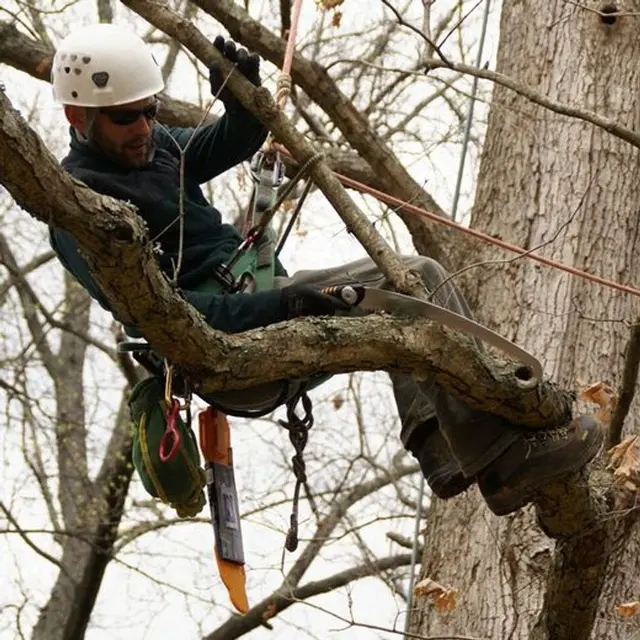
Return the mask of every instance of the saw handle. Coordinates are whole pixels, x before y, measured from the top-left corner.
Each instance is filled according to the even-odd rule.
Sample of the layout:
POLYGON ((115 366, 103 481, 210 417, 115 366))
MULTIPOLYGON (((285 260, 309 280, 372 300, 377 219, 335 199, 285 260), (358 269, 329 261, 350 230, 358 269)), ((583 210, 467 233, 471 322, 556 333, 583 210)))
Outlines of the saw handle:
POLYGON ((339 285, 327 287, 320 290, 323 294, 332 296, 338 299, 352 307, 356 306, 362 302, 365 294, 365 289, 364 285, 350 284, 348 285, 339 285))

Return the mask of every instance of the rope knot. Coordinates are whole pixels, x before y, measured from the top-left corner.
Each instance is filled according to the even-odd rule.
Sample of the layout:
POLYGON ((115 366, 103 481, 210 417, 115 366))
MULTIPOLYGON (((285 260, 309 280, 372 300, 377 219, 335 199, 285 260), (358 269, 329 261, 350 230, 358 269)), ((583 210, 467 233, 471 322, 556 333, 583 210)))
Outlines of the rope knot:
POLYGON ((281 72, 278 76, 276 84, 276 103, 282 108, 292 93, 292 79, 290 73, 281 72))

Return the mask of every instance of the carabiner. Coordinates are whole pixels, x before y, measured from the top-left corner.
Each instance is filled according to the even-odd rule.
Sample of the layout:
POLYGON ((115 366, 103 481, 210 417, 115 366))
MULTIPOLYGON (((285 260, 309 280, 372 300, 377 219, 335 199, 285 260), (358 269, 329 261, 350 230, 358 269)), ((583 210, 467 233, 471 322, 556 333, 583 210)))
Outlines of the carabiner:
POLYGON ((176 425, 180 408, 180 403, 176 398, 172 398, 166 412, 166 428, 159 445, 159 458, 164 463, 171 462, 177 454, 181 445, 181 435, 176 425), (169 445, 171 446, 170 450, 167 452, 169 445))

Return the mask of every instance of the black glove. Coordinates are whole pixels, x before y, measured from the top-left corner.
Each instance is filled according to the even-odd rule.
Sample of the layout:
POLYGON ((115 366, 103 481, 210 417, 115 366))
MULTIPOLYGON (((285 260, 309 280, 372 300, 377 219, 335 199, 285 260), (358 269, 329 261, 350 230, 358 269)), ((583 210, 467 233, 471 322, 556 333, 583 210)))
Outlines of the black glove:
POLYGON ((290 319, 302 316, 320 316, 327 315, 332 316, 338 311, 348 311, 351 307, 347 303, 336 297, 322 293, 320 289, 313 286, 302 284, 295 284, 281 289, 281 306, 283 314, 286 319, 290 319))
MULTIPOLYGON (((236 44, 231 40, 226 40, 221 36, 217 36, 212 44, 220 51, 227 60, 237 65, 237 70, 245 76, 250 82, 256 86, 260 86, 261 82, 259 69, 260 63, 260 59, 258 55, 254 53, 249 53, 244 47, 236 48, 236 44)), ((237 103, 236 99, 226 86, 221 89, 226 77, 215 63, 209 69, 209 77, 212 96, 218 96, 221 101, 226 105, 230 103, 237 103)))

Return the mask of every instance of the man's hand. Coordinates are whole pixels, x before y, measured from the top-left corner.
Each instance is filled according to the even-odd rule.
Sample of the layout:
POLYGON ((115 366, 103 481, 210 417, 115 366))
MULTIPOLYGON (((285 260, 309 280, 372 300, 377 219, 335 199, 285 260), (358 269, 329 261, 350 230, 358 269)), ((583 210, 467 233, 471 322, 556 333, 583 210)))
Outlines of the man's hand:
POLYGON ((327 295, 321 292, 319 288, 313 286, 301 284, 295 284, 281 289, 281 303, 283 314, 286 319, 290 319, 303 316, 320 316, 327 315, 332 316, 338 311, 348 311, 351 307, 340 299, 331 295, 327 295))
MULTIPOLYGON (((261 82, 259 69, 260 65, 260 59, 258 55, 254 53, 249 53, 244 47, 237 48, 235 43, 231 40, 226 40, 221 36, 217 36, 212 44, 220 51, 225 58, 236 65, 238 71, 244 75, 250 82, 256 86, 260 86, 261 82)), ((224 86, 225 76, 215 63, 209 69, 209 77, 212 96, 217 96, 225 105, 238 102, 230 91, 224 86)))

